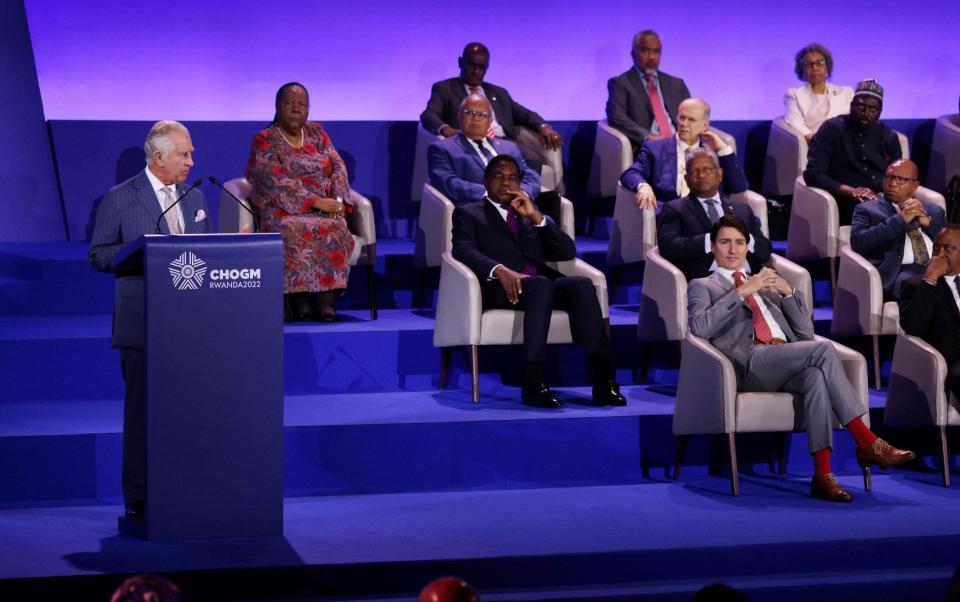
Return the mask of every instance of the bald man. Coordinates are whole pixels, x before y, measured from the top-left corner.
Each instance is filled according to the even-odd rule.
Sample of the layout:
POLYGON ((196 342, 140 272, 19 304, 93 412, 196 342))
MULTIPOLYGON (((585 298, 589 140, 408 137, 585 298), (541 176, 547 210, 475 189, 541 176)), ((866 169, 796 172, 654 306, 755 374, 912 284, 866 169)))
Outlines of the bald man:
POLYGON ((918 200, 913 196, 919 186, 917 165, 909 159, 893 161, 885 170, 882 181, 883 195, 877 199, 863 202, 855 207, 852 218, 851 243, 853 250, 862 255, 879 270, 883 287, 884 299, 896 301, 900 298, 900 288, 903 280, 923 273, 933 254, 933 241, 945 224, 945 213, 939 206, 918 200))

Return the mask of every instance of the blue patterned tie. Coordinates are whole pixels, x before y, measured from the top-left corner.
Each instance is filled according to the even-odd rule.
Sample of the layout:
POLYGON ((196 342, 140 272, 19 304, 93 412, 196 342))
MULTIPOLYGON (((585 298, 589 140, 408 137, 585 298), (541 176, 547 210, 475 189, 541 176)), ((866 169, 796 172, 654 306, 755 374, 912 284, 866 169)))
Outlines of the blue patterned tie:
POLYGON ((719 213, 716 206, 717 205, 717 201, 713 199, 706 199, 705 202, 708 206, 707 212, 707 216, 711 223, 711 224, 716 223, 719 218, 719 213))

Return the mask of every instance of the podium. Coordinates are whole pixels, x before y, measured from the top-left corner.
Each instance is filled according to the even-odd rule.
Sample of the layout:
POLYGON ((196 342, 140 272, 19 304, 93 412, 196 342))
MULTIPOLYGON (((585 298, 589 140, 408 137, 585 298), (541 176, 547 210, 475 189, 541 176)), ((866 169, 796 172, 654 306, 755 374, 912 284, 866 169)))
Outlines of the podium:
POLYGON ((144 284, 146 391, 146 515, 142 525, 121 519, 121 529, 151 539, 171 539, 282 535, 283 505, 283 252, 280 234, 191 234, 187 235, 146 235, 124 248, 115 260, 116 267, 133 272, 142 269, 144 284))

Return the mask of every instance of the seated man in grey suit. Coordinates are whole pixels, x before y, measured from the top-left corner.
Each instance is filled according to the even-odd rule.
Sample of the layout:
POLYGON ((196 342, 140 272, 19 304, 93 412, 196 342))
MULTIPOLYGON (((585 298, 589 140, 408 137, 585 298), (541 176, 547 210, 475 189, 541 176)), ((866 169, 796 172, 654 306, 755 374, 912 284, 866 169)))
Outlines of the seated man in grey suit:
POLYGON ((608 100, 606 106, 606 114, 609 125, 622 132, 630 141, 635 156, 645 140, 666 138, 675 133, 675 121, 681 101, 690 97, 690 93, 682 79, 670 75, 659 70, 662 51, 662 44, 658 34, 651 30, 643 30, 635 35, 632 42, 631 54, 634 64, 628 71, 608 81, 608 100))
MULTIPOLYGON (((518 133, 517 126, 526 127, 538 133, 544 148, 559 149, 564 141, 559 133, 547 123, 535 112, 514 101, 505 88, 483 81, 490 62, 490 52, 482 43, 472 42, 466 45, 458 62, 460 73, 458 77, 440 81, 433 84, 427 106, 420 116, 421 123, 427 131, 446 137, 455 137, 459 131, 452 125, 457 123, 457 112, 462 101, 467 95, 479 95, 490 101, 492 117, 489 129, 492 137, 516 140, 518 133)), ((538 162, 534 167, 538 173, 541 167, 538 162)))
POLYGON ((718 269, 708 277, 692 280, 688 290, 689 329, 692 334, 707 339, 734 364, 739 389, 744 391, 789 392, 799 397, 803 408, 810 452, 813 456, 815 472, 811 485, 811 495, 836 502, 850 502, 853 496, 839 484, 830 467, 833 415, 846 426, 856 442, 856 457, 861 466, 877 465, 892 466, 912 460, 916 454, 894 448, 874 434, 861 420, 862 409, 831 342, 815 340, 811 313, 788 283, 771 268, 765 267, 751 277, 744 274, 749 232, 745 223, 734 215, 720 217, 711 229, 710 238, 718 269))
POLYGON ((112 345, 120 349, 121 369, 125 384, 122 477, 122 489, 128 518, 141 522, 145 509, 145 420, 144 305, 142 272, 120 272, 113 260, 123 247, 145 234, 153 234, 158 227, 165 234, 190 234, 211 232, 204 195, 198 188, 183 186, 193 164, 192 153, 194 149, 188 130, 180 123, 173 121, 159 121, 151 129, 144 144, 147 166, 141 173, 107 191, 97 211, 88 257, 95 270, 116 274, 112 345))
POLYGON ((918 200, 912 196, 919 186, 917 165, 909 160, 896 160, 888 166, 883 177, 883 195, 879 199, 861 202, 854 210, 852 219, 851 240, 852 249, 863 256, 879 270, 883 287, 884 299, 896 301, 900 296, 900 285, 905 279, 923 273, 932 255, 934 239, 945 223, 945 213, 939 206, 918 200))
POLYGON ((455 136, 438 140, 430 145, 427 152, 429 182, 456 205, 482 200, 486 193, 483 183, 484 170, 491 159, 500 154, 510 155, 517 160, 521 171, 521 189, 538 203, 543 211, 559 224, 560 210, 560 195, 554 191, 540 191, 540 178, 537 172, 528 166, 516 144, 507 139, 487 136, 493 117, 491 106, 487 98, 477 95, 470 95, 463 99, 456 117, 460 128, 455 136))
POLYGON ((722 184, 725 194, 740 193, 748 189, 747 177, 739 165, 733 148, 724 142, 722 138, 709 130, 710 106, 700 98, 688 98, 680 103, 677 120, 677 134, 673 136, 644 142, 637 156, 636 162, 621 175, 620 181, 624 187, 636 193, 637 207, 642 208, 656 208, 656 200, 664 202, 687 196, 690 191, 685 179, 685 158, 688 150, 699 147, 708 148, 716 152, 723 172, 722 184))

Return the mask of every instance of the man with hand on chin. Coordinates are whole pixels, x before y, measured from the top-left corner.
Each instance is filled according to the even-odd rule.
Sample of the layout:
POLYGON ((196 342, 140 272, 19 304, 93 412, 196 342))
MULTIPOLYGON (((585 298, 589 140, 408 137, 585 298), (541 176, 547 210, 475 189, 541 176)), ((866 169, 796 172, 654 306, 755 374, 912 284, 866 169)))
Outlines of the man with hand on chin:
POLYGON ((573 260, 577 254, 574 242, 548 217, 541 213, 526 191, 521 189, 520 164, 511 155, 497 155, 487 165, 482 179, 486 194, 480 202, 457 206, 453 214, 452 255, 471 269, 480 280, 484 309, 503 308, 524 311, 524 368, 521 398, 525 405, 559 409, 562 405, 543 381, 543 370, 552 309, 562 309, 569 314, 574 339, 585 348, 593 387, 593 401, 598 404, 623 406, 626 402, 613 378, 611 354, 600 306, 593 283, 587 278, 565 276, 548 266, 545 262, 573 260))
POLYGON ((908 334, 920 337, 939 351, 943 356, 948 365, 947 390, 960 398, 960 224, 947 224, 934 239, 933 254, 922 276, 906 280, 902 286, 900 302, 900 325, 908 334))
POLYGON ((811 313, 789 284, 771 268, 765 266, 751 277, 744 273, 749 232, 745 223, 734 215, 724 215, 712 226, 710 237, 717 268, 710 276, 693 280, 688 287, 688 311, 690 333, 706 339, 732 361, 740 391, 788 392, 798 396, 804 413, 809 449, 814 461, 815 473, 811 485, 811 496, 837 502, 850 502, 853 496, 840 485, 830 467, 834 414, 846 426, 857 444, 856 457, 861 466, 893 466, 914 459, 913 452, 896 449, 875 435, 862 421, 863 408, 842 367, 833 345, 827 341, 815 340, 811 313))

